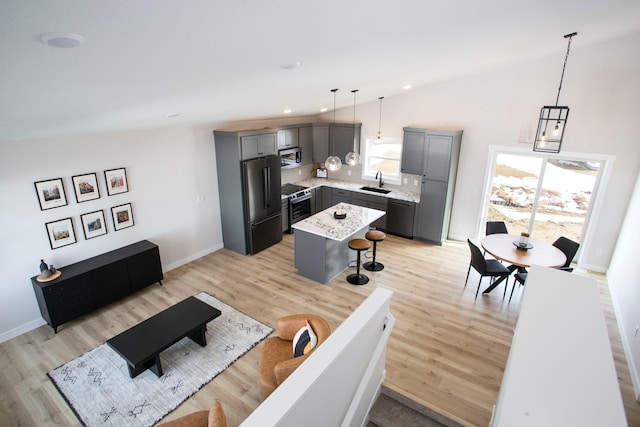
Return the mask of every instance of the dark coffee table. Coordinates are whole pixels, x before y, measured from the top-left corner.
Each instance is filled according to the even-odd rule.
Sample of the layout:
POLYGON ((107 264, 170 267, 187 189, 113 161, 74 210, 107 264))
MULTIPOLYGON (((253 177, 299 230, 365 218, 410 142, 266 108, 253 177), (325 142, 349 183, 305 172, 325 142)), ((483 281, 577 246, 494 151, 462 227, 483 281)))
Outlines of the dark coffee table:
POLYGON ((126 360, 131 378, 135 377, 148 368, 159 377, 163 375, 159 353, 185 337, 189 338, 203 347, 206 346, 206 324, 221 315, 220 311, 195 297, 191 296, 127 330, 106 342, 110 347, 126 360))

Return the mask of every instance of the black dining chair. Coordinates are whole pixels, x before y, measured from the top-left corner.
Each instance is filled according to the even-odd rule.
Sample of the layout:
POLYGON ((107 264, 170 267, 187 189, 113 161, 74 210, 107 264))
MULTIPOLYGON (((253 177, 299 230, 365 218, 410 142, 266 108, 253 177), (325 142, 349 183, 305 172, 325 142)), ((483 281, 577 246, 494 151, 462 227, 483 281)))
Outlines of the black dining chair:
POLYGON ((504 221, 487 221, 486 224, 486 235, 497 234, 508 234, 508 231, 506 225, 504 221))
MULTIPOLYGON (((511 271, 498 261, 494 259, 485 259, 479 248, 468 239, 467 240, 471 253, 471 257, 465 283, 465 289, 467 284, 471 267, 473 267, 480 275, 480 280, 479 280, 475 298, 477 298, 482 279, 487 276, 492 278, 491 283, 493 283, 496 278, 503 278, 507 279, 511 272, 511 271)), ((504 295, 506 295, 506 282, 504 295)))
MULTIPOLYGON (((485 235, 498 234, 508 234, 508 230, 504 221, 487 221, 486 224, 485 235)), ((483 253, 486 257, 486 249, 483 253)))
MULTIPOLYGON (((579 248, 580 244, 561 235, 552 245, 554 246, 563 252, 566 257, 566 261, 564 265, 556 268, 563 271, 569 272, 573 272, 573 267, 570 266, 579 248)), ((524 285, 527 278, 527 272, 521 272, 514 275, 514 280, 509 302, 510 302, 517 282, 520 285, 524 285)))

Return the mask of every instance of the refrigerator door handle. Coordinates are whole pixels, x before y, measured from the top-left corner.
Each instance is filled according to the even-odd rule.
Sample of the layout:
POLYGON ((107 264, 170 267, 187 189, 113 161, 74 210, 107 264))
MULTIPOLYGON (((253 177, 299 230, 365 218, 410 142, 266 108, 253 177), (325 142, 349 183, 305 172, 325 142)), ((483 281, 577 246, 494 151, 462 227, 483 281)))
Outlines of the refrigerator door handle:
POLYGON ((263 169, 263 180, 264 192, 263 190, 264 198, 264 207, 266 210, 269 206, 268 200, 269 201, 270 199, 270 168, 266 167, 264 168, 263 169))

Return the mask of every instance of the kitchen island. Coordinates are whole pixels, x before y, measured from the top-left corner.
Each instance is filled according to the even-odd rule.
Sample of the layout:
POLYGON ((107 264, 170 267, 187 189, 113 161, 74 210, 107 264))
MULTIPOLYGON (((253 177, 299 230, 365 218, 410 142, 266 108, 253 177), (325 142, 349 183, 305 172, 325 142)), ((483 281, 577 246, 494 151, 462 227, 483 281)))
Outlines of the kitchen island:
POLYGON ((296 223, 292 227, 294 231, 294 243, 295 265, 300 275, 323 284, 328 282, 348 267, 350 258, 355 259, 355 253, 348 248, 348 241, 354 238, 364 238, 370 224, 385 215, 384 211, 343 203, 339 203, 312 216, 296 223), (337 211, 344 211, 346 215, 345 219, 336 219, 333 213, 337 211))

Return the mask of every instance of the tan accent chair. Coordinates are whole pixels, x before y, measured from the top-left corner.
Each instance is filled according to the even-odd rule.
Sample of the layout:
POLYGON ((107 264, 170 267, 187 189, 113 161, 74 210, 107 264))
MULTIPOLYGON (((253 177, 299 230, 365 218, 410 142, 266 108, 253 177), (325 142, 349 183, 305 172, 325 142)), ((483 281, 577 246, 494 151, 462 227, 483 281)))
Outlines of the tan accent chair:
POLYGON ((219 402, 215 402, 208 412, 204 410, 192 413, 172 421, 160 425, 160 427, 227 427, 226 418, 222 406, 219 402))
POLYGON ((310 354, 330 336, 331 330, 327 322, 321 317, 310 314, 297 314, 280 318, 277 322, 277 330, 279 336, 266 339, 263 345, 258 368, 259 391, 261 401, 265 400, 301 363, 305 361, 310 354), (317 336, 317 345, 309 354, 293 358, 293 338, 306 319, 317 336))

